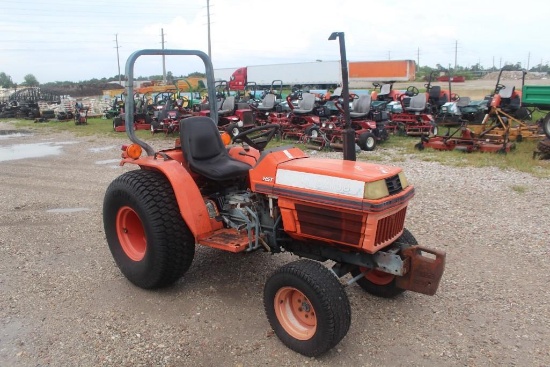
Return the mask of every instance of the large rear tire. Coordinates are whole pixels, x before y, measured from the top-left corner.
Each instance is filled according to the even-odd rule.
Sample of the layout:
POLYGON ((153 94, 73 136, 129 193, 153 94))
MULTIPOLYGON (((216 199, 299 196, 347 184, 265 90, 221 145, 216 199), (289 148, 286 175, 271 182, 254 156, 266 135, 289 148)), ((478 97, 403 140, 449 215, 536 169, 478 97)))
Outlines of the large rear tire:
POLYGON ((110 250, 116 263, 125 277, 138 287, 149 289, 164 287, 170 285, 179 279, 190 268, 195 252, 195 242, 192 234, 182 218, 172 187, 164 175, 158 172, 145 170, 135 170, 122 174, 110 184, 105 195, 103 209, 104 228, 110 250))
MULTIPOLYGON (((359 267, 355 267, 351 272, 353 277, 357 276, 362 273, 365 275, 356 282, 364 290, 373 295, 384 298, 392 298, 404 292, 406 290, 396 287, 396 278, 394 275, 377 270, 359 267)), ((418 244, 417 240, 408 229, 404 229, 403 233, 396 241, 409 246, 413 246, 418 244)))
POLYGON ((351 310, 348 298, 342 285, 334 274, 321 264, 310 260, 299 260, 283 266, 274 272, 265 284, 264 293, 264 305, 268 320, 275 333, 284 344, 291 349, 305 356, 313 357, 320 356, 338 344, 348 332, 351 321, 351 310))

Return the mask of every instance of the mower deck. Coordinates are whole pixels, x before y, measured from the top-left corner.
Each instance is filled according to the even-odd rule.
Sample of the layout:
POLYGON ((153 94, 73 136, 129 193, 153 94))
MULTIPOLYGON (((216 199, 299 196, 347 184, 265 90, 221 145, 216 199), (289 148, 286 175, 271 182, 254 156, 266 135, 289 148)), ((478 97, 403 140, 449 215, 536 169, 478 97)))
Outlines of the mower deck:
POLYGON ((481 152, 500 153, 507 153, 514 149, 515 147, 514 143, 509 142, 505 143, 499 143, 478 139, 446 138, 437 136, 428 139, 427 141, 422 141, 415 146, 420 150, 428 147, 436 150, 445 151, 457 150, 467 152, 473 152, 477 151, 481 152))

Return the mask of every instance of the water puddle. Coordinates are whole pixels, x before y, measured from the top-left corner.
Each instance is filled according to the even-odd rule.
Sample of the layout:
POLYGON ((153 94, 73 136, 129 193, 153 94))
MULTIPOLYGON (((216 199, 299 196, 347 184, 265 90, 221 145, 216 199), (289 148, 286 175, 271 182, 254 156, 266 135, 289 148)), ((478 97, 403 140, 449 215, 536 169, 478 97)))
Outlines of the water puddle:
POLYGON ((91 209, 87 208, 58 208, 54 209, 50 209, 45 212, 52 213, 73 213, 85 211, 89 211, 91 209))
POLYGON ((112 149, 116 149, 116 146, 107 146, 103 147, 97 147, 91 148, 88 150, 94 153, 102 152, 103 151, 107 151, 112 149))
POLYGON ((0 130, 0 140, 5 139, 7 139, 17 137, 23 137, 32 135, 33 134, 29 131, 23 130, 0 130))
POLYGON ((53 145, 53 143, 47 142, 45 143, 17 144, 5 147, 0 147, 0 162, 5 161, 9 161, 27 158, 34 158, 47 156, 52 155, 58 155, 62 153, 62 145, 53 145))
POLYGON ((120 159, 110 159, 106 160, 103 160, 95 161, 95 164, 100 165, 117 163, 120 162, 120 159))

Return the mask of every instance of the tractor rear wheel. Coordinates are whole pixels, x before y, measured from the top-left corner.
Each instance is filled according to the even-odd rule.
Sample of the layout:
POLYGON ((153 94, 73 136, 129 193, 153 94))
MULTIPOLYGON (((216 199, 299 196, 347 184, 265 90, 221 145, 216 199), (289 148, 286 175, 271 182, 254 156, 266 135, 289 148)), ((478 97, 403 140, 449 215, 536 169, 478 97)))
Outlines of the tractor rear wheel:
MULTIPOLYGON (((406 290, 396 287, 396 278, 394 275, 377 270, 360 267, 356 267, 351 272, 352 276, 355 277, 362 273, 365 275, 356 282, 362 289, 371 294, 383 298, 392 298, 404 292, 406 290)), ((402 243, 407 247, 417 245, 418 243, 414 236, 405 228, 403 234, 395 241, 402 243)))
POLYGON ((334 274, 320 263, 310 260, 299 260, 283 266, 274 272, 266 282, 264 290, 264 305, 268 320, 275 333, 284 344, 291 349, 305 356, 314 357, 320 356, 338 344, 348 332, 351 321, 351 310, 348 298, 342 285, 334 274))
POLYGON ((375 135, 371 132, 364 132, 359 136, 358 143, 361 149, 367 151, 371 151, 375 149, 376 145, 376 139, 375 135))
POLYGON ((103 216, 105 233, 110 250, 116 263, 126 278, 139 287, 149 289, 167 286, 178 280, 190 268, 195 252, 195 243, 194 238, 181 216, 172 187, 164 175, 158 172, 138 169, 125 173, 114 180, 106 190, 103 207, 103 216))

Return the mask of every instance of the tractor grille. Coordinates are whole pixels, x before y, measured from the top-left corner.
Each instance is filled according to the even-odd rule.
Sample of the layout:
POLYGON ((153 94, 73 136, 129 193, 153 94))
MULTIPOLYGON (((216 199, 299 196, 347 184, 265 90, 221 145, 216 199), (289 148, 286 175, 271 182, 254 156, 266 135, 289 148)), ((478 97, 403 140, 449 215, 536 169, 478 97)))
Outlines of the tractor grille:
POLYGON ((354 214, 331 210, 323 209, 298 204, 295 206, 301 234, 323 238, 348 244, 355 246, 359 246, 362 235, 363 221, 363 215, 359 214, 354 214))
POLYGON ((393 195, 403 190, 400 179, 398 175, 396 175, 385 179, 388 190, 390 195, 393 195))
POLYGON ((390 240, 399 234, 404 227, 404 223, 406 214, 406 207, 399 211, 378 221, 377 225, 375 241, 375 246, 378 246, 390 240))

